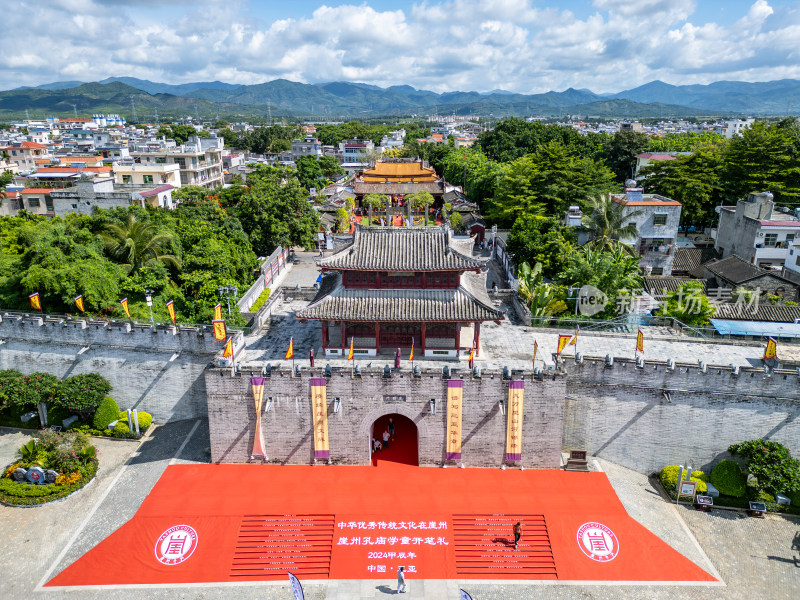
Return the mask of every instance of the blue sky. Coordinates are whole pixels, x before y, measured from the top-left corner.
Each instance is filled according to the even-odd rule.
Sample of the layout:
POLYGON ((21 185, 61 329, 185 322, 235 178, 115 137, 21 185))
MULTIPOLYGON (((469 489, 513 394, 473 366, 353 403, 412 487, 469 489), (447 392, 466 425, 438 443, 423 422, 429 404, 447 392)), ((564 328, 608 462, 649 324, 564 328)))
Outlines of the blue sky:
POLYGON ((171 83, 214 80, 251 84, 281 78, 310 83, 336 80, 365 82, 381 86, 404 84, 437 91, 505 89, 526 94, 573 87, 611 93, 659 79, 673 84, 706 83, 721 80, 761 81, 800 77, 800 0, 563 0, 426 0, 422 2, 392 2, 385 0, 315 2, 308 0, 279 1, 213 0, 3 0, 4 18, 0 24, 0 89, 65 80, 95 81, 111 76, 130 76, 171 83))

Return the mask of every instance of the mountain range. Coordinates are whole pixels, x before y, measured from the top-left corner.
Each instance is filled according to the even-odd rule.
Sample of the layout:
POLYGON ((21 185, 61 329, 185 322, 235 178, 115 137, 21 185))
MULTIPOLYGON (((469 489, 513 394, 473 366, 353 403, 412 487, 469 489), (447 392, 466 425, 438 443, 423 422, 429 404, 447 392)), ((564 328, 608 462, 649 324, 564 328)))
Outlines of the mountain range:
POLYGON ((612 94, 598 94, 586 89, 573 89, 534 94, 521 94, 499 89, 488 92, 458 91, 439 93, 401 85, 384 88, 363 83, 337 82, 306 84, 280 79, 253 85, 237 85, 217 81, 188 83, 176 85, 126 77, 111 77, 98 82, 62 81, 0 92, 0 116, 7 118, 33 112, 37 116, 101 112, 121 113, 131 120, 135 108, 139 121, 153 120, 157 111, 163 117, 194 114, 209 118, 216 115, 228 117, 263 116, 312 116, 330 118, 374 117, 384 115, 472 114, 502 116, 555 116, 578 115, 585 117, 618 118, 783 115, 799 110, 800 80, 789 79, 767 82, 720 81, 706 85, 673 85, 658 81, 612 94))

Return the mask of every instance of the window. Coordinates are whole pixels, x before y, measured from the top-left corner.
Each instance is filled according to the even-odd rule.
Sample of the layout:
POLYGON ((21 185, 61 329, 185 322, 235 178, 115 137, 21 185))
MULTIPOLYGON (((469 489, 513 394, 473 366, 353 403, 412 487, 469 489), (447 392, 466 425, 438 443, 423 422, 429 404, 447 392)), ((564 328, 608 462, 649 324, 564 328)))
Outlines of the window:
POLYGON ((38 198, 30 198, 29 197, 28 202, 29 207, 34 208, 36 208, 40 206, 40 199, 38 198))
POLYGON ((653 267, 651 271, 651 275, 655 276, 659 276, 663 275, 663 268, 657 267, 653 267))
POLYGON ((45 199, 46 209, 49 211, 54 211, 53 201, 50 197, 45 199))
POLYGON ((800 254, 796 257, 795 262, 796 266, 800 266, 800 254))
POLYGON ((122 179, 123 184, 130 184, 132 181, 132 176, 130 175, 124 175, 123 174, 122 179))
POLYGON ((152 184, 154 181, 153 175, 143 175, 143 183, 148 184, 152 184))
POLYGON ((667 223, 667 214, 659 213, 655 213, 653 219, 653 225, 666 225, 667 223))
POLYGON ((775 247, 775 246, 777 242, 777 234, 766 234, 764 243, 766 248, 767 247, 775 247))

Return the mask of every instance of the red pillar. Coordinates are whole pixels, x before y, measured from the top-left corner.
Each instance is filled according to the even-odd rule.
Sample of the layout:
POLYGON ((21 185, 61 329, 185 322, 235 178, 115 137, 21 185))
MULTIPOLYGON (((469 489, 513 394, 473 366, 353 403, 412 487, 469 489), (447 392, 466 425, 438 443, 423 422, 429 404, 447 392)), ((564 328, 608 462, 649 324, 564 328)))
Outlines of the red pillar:
POLYGON ((376 354, 380 354, 380 322, 376 322, 375 325, 375 338, 376 354))
POLYGON ((424 358, 425 355, 426 337, 426 323, 423 322, 421 325, 421 354, 424 358))
POLYGON ((476 349, 475 350, 475 355, 479 357, 480 351, 480 322, 474 322, 474 330, 475 332, 474 337, 476 349))

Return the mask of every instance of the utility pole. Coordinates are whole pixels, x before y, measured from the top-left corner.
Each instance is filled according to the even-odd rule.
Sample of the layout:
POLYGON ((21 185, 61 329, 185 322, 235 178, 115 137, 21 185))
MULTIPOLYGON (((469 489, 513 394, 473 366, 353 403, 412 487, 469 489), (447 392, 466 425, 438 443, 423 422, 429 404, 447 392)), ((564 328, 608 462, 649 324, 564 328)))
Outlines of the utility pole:
POLYGON ((130 97, 131 103, 133 121, 138 124, 138 119, 135 106, 134 97, 132 94, 130 97))

